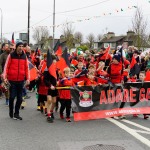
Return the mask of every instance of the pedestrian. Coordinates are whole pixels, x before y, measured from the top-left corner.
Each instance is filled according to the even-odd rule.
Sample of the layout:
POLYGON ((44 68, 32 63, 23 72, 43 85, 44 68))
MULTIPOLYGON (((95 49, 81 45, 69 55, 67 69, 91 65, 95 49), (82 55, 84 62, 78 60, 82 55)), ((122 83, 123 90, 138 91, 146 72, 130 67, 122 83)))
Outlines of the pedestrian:
MULTIPOLYGON (((47 121, 50 123, 52 123, 54 119, 54 116, 53 111, 55 107, 56 103, 56 98, 58 94, 58 92, 56 88, 57 81, 55 77, 52 76, 49 72, 47 68, 46 68, 44 72, 44 82, 47 87, 48 87, 47 100, 47 121)), ((52 56, 52 59, 54 64, 56 64, 56 58, 53 54, 52 56)))
MULTIPOLYGON (((4 43, 4 48, 3 46, 4 51, 0 56, 0 75, 1 75, 4 69, 4 66, 6 62, 8 56, 12 50, 12 46, 14 45, 10 44, 4 43)), ((6 99, 5 105, 6 104, 8 107, 9 103, 9 90, 6 88, 5 93, 4 91, 6 99)), ((7 87, 7 85, 6 86, 3 82, 2 84, 5 86, 3 87, 7 87)))
POLYGON ((29 76, 28 60, 23 50, 23 42, 19 41, 20 42, 16 43, 16 50, 15 48, 14 52, 10 53, 6 61, 6 62, 3 73, 3 77, 4 81, 6 84, 10 84, 10 90, 9 88, 10 93, 9 102, 9 114, 10 118, 19 119, 17 120, 22 120, 22 117, 20 117, 19 111, 22 101, 22 96, 24 84, 25 83, 26 85, 30 83, 29 76), (17 98, 16 103, 14 108, 14 100, 16 96, 17 98), (26 84, 25 82, 26 80, 26 84), (15 111, 14 109, 15 107, 15 111))
MULTIPOLYGON (((60 101, 61 105, 60 110, 60 118, 63 119, 64 119, 64 115, 63 113, 66 108, 66 122, 71 122, 70 116, 71 108, 71 96, 70 89, 66 89, 64 90, 59 90, 60 101)), ((68 67, 64 69, 64 75, 65 77, 59 81, 59 86, 63 87, 68 86, 74 86, 73 80, 70 78, 70 67, 69 69, 68 67)))

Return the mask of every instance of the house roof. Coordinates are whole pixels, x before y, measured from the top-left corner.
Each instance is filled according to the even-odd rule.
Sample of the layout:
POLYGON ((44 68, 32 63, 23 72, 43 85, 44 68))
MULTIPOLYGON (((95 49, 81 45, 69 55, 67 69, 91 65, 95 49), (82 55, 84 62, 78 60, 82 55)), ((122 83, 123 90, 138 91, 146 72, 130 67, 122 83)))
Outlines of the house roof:
MULTIPOLYGON (((106 38, 104 38, 99 42, 97 43, 115 43, 121 40, 128 42, 132 42, 133 45, 137 47, 138 45, 138 35, 134 34, 129 36, 125 35, 126 36, 122 35, 124 36, 114 36, 110 38, 104 37, 106 38)), ((140 40, 144 48, 145 47, 150 48, 150 44, 145 41, 145 40, 140 38, 140 40)))
POLYGON ((103 43, 111 43, 116 42, 124 38, 124 36, 114 36, 108 39, 107 37, 106 37, 99 42, 103 43))

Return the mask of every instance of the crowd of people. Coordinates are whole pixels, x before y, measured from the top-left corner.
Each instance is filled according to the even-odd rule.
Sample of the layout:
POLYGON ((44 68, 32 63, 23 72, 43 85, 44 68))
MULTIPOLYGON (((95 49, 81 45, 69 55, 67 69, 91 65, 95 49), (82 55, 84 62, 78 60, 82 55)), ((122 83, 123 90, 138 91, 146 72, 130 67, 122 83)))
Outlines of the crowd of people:
MULTIPOLYGON (((58 65, 59 60, 63 58, 62 54, 56 53, 51 54, 52 58, 52 63, 55 66, 53 72, 57 73, 57 78, 53 76, 50 72, 47 66, 47 54, 41 52, 38 48, 35 50, 31 50, 27 44, 20 41, 16 45, 5 43, 2 46, 0 57, 0 69, 1 81, 0 94, 5 93, 6 100, 6 104, 9 105, 9 114, 10 118, 22 120, 22 117, 20 117, 19 112, 23 98, 26 94, 27 86, 29 91, 32 91, 36 85, 37 91, 37 109, 47 116, 47 121, 51 124, 54 120, 54 110, 58 110, 59 104, 60 101, 60 107, 59 111, 60 119, 66 118, 66 122, 71 122, 70 116, 71 112, 71 95, 69 87, 76 86, 94 86, 106 84, 123 84, 127 82, 146 82, 150 81, 150 53, 147 53, 145 56, 141 55, 141 51, 137 50, 137 48, 133 46, 129 46, 129 47, 125 49, 121 46, 118 46, 116 50, 112 52, 110 47, 106 48, 103 47, 98 50, 86 50, 85 52, 76 50, 77 51, 68 54, 68 59, 71 64, 63 68, 58 65), (31 81, 30 78, 29 62, 32 63, 37 71, 37 77, 31 81), (16 96, 17 98, 15 108, 14 105, 14 100, 16 96), (66 116, 64 116, 64 111, 66 108, 66 116)), ((148 115, 144 115, 144 119, 148 119, 148 115)), ((137 117, 136 113, 133 117, 137 117)))

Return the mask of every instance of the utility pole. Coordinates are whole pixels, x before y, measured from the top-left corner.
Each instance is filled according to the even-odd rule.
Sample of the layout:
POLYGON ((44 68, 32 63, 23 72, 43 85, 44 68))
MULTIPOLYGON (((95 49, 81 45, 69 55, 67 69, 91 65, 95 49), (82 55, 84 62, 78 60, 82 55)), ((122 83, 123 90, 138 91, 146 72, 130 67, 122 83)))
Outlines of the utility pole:
POLYGON ((28 33, 27 40, 29 41, 27 41, 29 46, 30 42, 30 0, 28 0, 28 33))
POLYGON ((2 40, 3 36, 2 38, 2 32, 3 20, 3 16, 2 9, 0 7, 1 13, 1 46, 2 44, 2 40))
POLYGON ((54 48, 55 44, 54 46, 55 36, 55 0, 54 0, 53 11, 53 45, 52 49, 54 49, 54 48))

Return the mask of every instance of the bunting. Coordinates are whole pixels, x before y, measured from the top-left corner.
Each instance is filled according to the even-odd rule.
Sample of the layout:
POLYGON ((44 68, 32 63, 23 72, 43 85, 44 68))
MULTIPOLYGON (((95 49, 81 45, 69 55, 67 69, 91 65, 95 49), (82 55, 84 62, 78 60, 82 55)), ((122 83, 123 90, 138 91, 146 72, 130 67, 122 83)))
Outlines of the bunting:
MULTIPOLYGON (((97 19, 105 16, 109 16, 114 14, 124 12, 132 9, 136 9, 138 7, 135 5, 133 6, 128 6, 128 8, 122 8, 116 9, 113 11, 108 13, 104 12, 100 15, 86 18, 84 19, 77 19, 76 21, 72 21, 65 23, 53 26, 54 25, 48 26, 37 26, 39 27, 45 27, 54 28, 52 27, 58 28, 66 25, 67 24, 71 24, 79 22, 88 21, 92 19, 97 19)), ((18 33, 28 30, 26 28, 21 30, 15 31, 14 32, 14 33, 18 33)), ((29 28, 31 29, 36 29, 34 28, 38 27, 34 25, 29 28)), ((3 35, 10 34, 13 32, 9 32, 7 33, 3 33, 3 35)))

